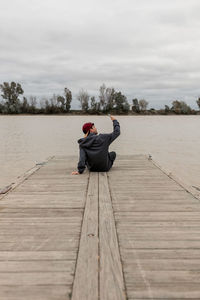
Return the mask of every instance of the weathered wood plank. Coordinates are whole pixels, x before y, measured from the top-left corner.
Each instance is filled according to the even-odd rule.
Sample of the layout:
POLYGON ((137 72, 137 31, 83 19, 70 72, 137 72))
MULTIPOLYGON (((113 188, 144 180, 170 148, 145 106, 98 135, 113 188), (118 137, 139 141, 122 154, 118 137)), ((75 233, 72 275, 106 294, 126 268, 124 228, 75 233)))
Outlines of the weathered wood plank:
POLYGON ((171 203, 165 204, 164 202, 162 206, 161 206, 152 201, 147 201, 151 203, 149 203, 142 205, 138 200, 138 203, 131 203, 133 204, 127 203, 122 203, 118 204, 118 202, 115 206, 115 211, 131 211, 140 212, 144 211, 153 212, 163 212, 161 211, 170 212, 175 212, 173 211, 181 212, 198 211, 200 211, 200 205, 198 204, 192 204, 188 202, 184 205, 181 203, 177 204, 175 203, 171 203))
POLYGON ((77 236, 76 238, 72 236, 66 237, 62 237, 54 235, 50 236, 43 236, 37 237, 28 235, 26 236, 21 235, 13 237, 13 235, 11 235, 12 240, 11 240, 9 235, 8 235, 3 238, 3 241, 0 241, 0 251, 43 251, 41 250, 48 251, 68 251, 68 249, 71 253, 72 248, 76 254, 76 252, 78 248, 79 242, 79 237, 77 236))
POLYGON ((58 157, 51 160, 45 165, 41 167, 19 186, 6 195, 0 203, 0 222, 1 226, 0 239, 0 299, 7 300, 21 299, 32 300, 66 300, 71 298, 72 286, 75 274, 72 299, 84 300, 111 299, 126 299, 125 288, 129 299, 200 299, 199 283, 200 279, 200 240, 199 236, 200 230, 200 202, 148 160, 142 155, 128 155, 118 156, 114 166, 109 173, 90 173, 89 189, 86 196, 88 172, 80 176, 71 176, 71 170, 76 162, 76 158, 58 157), (122 271, 120 259, 122 260, 123 272, 122 271), (85 218, 82 224, 83 213, 85 218), (122 285, 125 278, 125 287, 122 285))
POLYGON ((179 241, 173 240, 162 240, 158 239, 153 241, 154 240, 137 240, 126 238, 120 238, 119 244, 121 249, 122 248, 132 249, 133 252, 135 248, 136 249, 191 249, 191 248, 195 249, 199 249, 200 247, 200 241, 198 240, 195 241, 191 240, 177 240, 179 241))
POLYGON ((0 202, 0 222, 1 226, 0 235, 0 299, 7 300, 17 300, 21 299, 32 300, 62 300, 71 299, 72 286, 73 282, 80 238, 82 220, 88 181, 88 175, 87 171, 83 176, 72 177, 70 172, 75 162, 66 158, 60 159, 53 159, 43 166, 38 167, 36 172, 30 176, 18 186, 4 197, 0 202))
POLYGON ((200 225, 198 221, 154 221, 156 222, 150 221, 130 221, 126 222, 121 219, 117 222, 116 223, 120 225, 119 228, 127 227, 127 231, 130 227, 130 226, 135 228, 132 230, 138 230, 143 227, 145 227, 148 231, 148 229, 154 231, 155 229, 159 229, 158 230, 163 228, 171 230, 169 229, 172 228, 177 228, 178 231, 181 227, 184 230, 185 227, 190 228, 199 228, 200 225))
POLYGON ((87 196, 82 228, 80 243, 74 282, 73 287, 72 296, 72 300, 98 300, 98 259, 98 245, 99 241, 98 236, 98 173, 93 173, 90 177, 87 196))
POLYGON ((75 261, 77 256, 76 250, 75 252, 74 249, 67 249, 67 251, 40 251, 39 250, 35 251, 13 251, 15 250, 7 251, 0 251, 0 260, 3 264, 3 262, 13 261, 17 262, 18 261, 28 261, 26 262, 33 261, 42 261, 44 262, 45 260, 50 261, 66 261, 64 260, 75 261))
POLYGON ((158 240, 163 241, 161 240, 166 240, 174 241, 172 240, 179 241, 179 240, 182 241, 186 240, 189 242, 190 240, 195 241, 200 241, 200 231, 187 231, 187 228, 186 230, 182 232, 180 231, 164 231, 166 230, 155 231, 153 232, 148 230, 144 232, 128 232, 122 231, 124 232, 119 231, 119 237, 123 239, 125 235, 125 238, 131 241, 132 240, 158 240))
POLYGON ((10 272, 14 273, 14 272, 18 273, 23 272, 21 273, 41 272, 67 272, 73 274, 76 261, 74 260, 34 260, 34 261, 29 259, 31 259, 30 255, 28 261, 0 261, 0 267, 1 273, 10 273, 10 272))
POLYGON ((140 265, 136 270, 129 268, 124 268, 124 273, 126 280, 127 285, 130 284, 134 285, 143 281, 143 276, 145 276, 145 279, 150 283, 148 284, 157 283, 174 283, 174 284, 178 282, 187 283, 189 282, 194 283, 200 283, 200 274, 199 269, 197 270, 170 270, 172 269, 164 270, 155 270, 157 271, 149 270, 144 270, 140 265))
POLYGON ((200 280, 200 234, 200 204, 199 200, 189 193, 179 184, 170 178, 165 174, 150 161, 143 157, 134 157, 129 156, 123 163, 123 159, 115 162, 115 168, 108 174, 113 202, 113 206, 119 242, 120 251, 123 265, 124 275, 128 298, 132 300, 141 299, 200 299, 200 290, 198 285, 200 280))
POLYGON ((48 207, 43 209, 41 208, 15 208, 16 207, 12 208, 1 207, 1 204, 0 207, 0 218, 6 217, 43 217, 44 219, 47 217, 63 217, 68 219, 70 223, 72 219, 73 220, 75 220, 79 221, 82 217, 83 213, 83 209, 72 209, 52 208, 48 208, 48 207))
POLYGON ((124 260, 135 262, 136 257, 138 260, 147 259, 155 259, 160 260, 164 259, 166 260, 171 259, 173 263, 176 260, 180 259, 187 260, 194 259, 198 261, 200 260, 200 252, 198 248, 196 249, 191 249, 193 248, 187 249, 159 249, 137 249, 137 253, 131 249, 121 248, 121 255, 124 260), (137 255, 137 256, 134 255, 138 254, 137 255))
POLYGON ((132 220, 137 221, 143 220, 144 221, 184 221, 189 220, 194 221, 200 221, 200 216, 199 212, 195 211, 189 212, 123 212, 119 211, 121 212, 115 212, 116 221, 117 220, 123 218, 127 221, 129 220, 132 221, 132 220))
POLYGON ((141 258, 137 261, 136 262, 133 256, 125 261, 124 264, 125 273, 126 271, 129 275, 133 273, 139 273, 141 269, 146 272, 153 271, 159 272, 160 271, 174 271, 172 270, 181 271, 199 271, 200 273, 200 259, 194 259, 196 258, 192 257, 189 259, 179 259, 178 257, 175 259, 152 259, 154 258, 149 259, 141 258))
POLYGON ((65 285, 67 284, 61 285, 45 285, 39 284, 41 285, 1 285, 0 290, 0 299, 5 300, 57 300, 71 300, 71 285, 69 286, 65 285))
POLYGON ((11 272, 5 273, 7 272, 1 272, 0 275, 0 287, 1 289, 1 285, 29 285, 27 286, 34 285, 40 285, 41 283, 45 285, 70 285, 73 279, 73 275, 72 275, 71 271, 67 272, 11 272))
POLYGON ((24 223, 38 224, 39 222, 42 226, 43 222, 44 224, 51 223, 60 223, 64 224, 69 228, 71 228, 79 226, 80 229, 81 221, 82 220, 75 218, 74 220, 72 219, 68 220, 67 221, 65 217, 44 217, 46 218, 40 217, 29 217, 31 218, 25 217, 8 217, 4 216, 6 217, 0 219, 0 224, 3 223, 5 223, 13 226, 13 224, 18 223, 20 223, 25 225, 24 223))
POLYGON ((128 299, 135 300, 136 298, 143 299, 165 299, 169 300, 174 299, 189 299, 187 300, 199 299, 200 291, 200 285, 199 283, 185 282, 157 283, 153 283, 149 284, 149 282, 144 279, 144 281, 140 283, 135 284, 133 288, 132 284, 131 286, 127 285, 128 295, 128 299))
POLYGON ((126 298, 123 275, 122 270, 121 260, 119 251, 114 219, 110 195, 106 173, 99 173, 99 227, 100 249, 100 299, 113 300, 122 300, 126 298))

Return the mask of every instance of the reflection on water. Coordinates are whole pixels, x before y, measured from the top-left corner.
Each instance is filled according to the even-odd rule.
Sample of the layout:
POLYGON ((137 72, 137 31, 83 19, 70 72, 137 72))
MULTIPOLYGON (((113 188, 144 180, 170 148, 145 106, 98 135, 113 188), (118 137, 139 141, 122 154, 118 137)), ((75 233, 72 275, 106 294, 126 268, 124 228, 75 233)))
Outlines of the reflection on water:
MULTIPOLYGON (((112 132, 112 123, 109 117, 103 116, 16 116, 0 116, 0 188, 15 181, 17 177, 38 163, 53 155, 71 155, 77 154, 78 160, 78 146, 77 141, 82 135, 81 128, 83 123, 89 121, 94 122, 97 128, 99 133, 112 132)), ((199 157, 200 149, 200 116, 119 116, 117 118, 121 125, 121 134, 119 138, 113 142, 110 149, 115 151, 119 154, 151 154, 153 159, 167 171, 175 175, 187 184, 200 188, 200 161, 199 157)))

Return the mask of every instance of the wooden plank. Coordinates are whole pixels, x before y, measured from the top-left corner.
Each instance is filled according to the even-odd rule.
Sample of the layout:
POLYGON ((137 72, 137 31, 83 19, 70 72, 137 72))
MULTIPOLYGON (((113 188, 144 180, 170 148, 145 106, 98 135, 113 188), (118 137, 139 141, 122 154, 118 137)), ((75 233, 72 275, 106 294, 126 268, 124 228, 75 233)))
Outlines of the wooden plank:
POLYGON ((190 228, 198 228, 200 225, 198 221, 158 221, 153 222, 151 221, 127 221, 129 222, 124 221, 124 223, 122 219, 117 222, 116 223, 120 225, 119 228, 120 229, 124 227, 127 227, 127 231, 130 227, 131 226, 135 228, 132 230, 137 230, 137 228, 140 228, 145 227, 148 231, 148 227, 150 230, 154 230, 157 228, 158 230, 162 228, 169 229, 175 227, 178 231, 181 227, 184 230, 185 227, 190 228))
POLYGON ((132 249, 133 252, 135 248, 136 249, 191 249, 191 248, 195 249, 199 249, 200 247, 200 242, 199 240, 195 241, 191 240, 177 240, 179 241, 173 240, 160 240, 158 239, 153 241, 151 240, 137 240, 131 239, 124 237, 125 238, 120 238, 119 244, 121 249, 122 248, 132 249))
POLYGON ((165 204, 164 202, 162 206, 155 203, 155 202, 149 201, 147 202, 151 202, 144 205, 142 205, 138 200, 138 203, 131 203, 133 204, 127 203, 122 203, 118 204, 118 202, 115 206, 115 211, 132 211, 139 212, 144 211, 153 212, 161 212, 163 211, 168 212, 172 212, 176 211, 181 212, 194 211, 200 211, 200 205, 198 204, 192 204, 188 202, 184 206, 182 203, 176 204, 177 203, 173 203, 165 204))
POLYGON ((70 173, 72 166, 75 162, 65 158, 61 159, 53 159, 43 166, 39 166, 37 171, 27 178, 18 186, 4 197, 0 204, 0 221, 1 225, 0 238, 0 299, 7 300, 17 300, 21 299, 32 300, 62 300, 71 299, 71 295, 80 238, 82 220, 88 181, 88 172, 82 176, 72 177, 70 173))
POLYGON ((200 241, 200 231, 188 231, 186 228, 186 230, 182 232, 180 231, 168 231, 164 230, 156 231, 153 232, 148 230, 147 231, 135 232, 129 232, 125 231, 121 232, 118 231, 119 237, 124 238, 125 235, 128 240, 154 240, 152 241, 158 240, 162 241, 163 240, 168 240, 173 241, 173 240, 177 241, 181 240, 182 241, 186 240, 188 241, 192 240, 193 241, 200 241))
POLYGON ((98 173, 93 173, 92 176, 90 175, 88 190, 82 228, 79 250, 76 269, 74 282, 73 287, 72 296, 72 300, 98 300, 98 241, 98 178, 98 173))
POLYGON ((116 220, 123 218, 124 220, 129 221, 127 220, 133 221, 131 220, 138 221, 142 220, 145 221, 154 221, 152 222, 159 221, 184 221, 189 220, 194 221, 200 221, 200 216, 199 212, 195 211, 189 212, 127 212, 125 211, 121 212, 121 211, 115 213, 116 220))
MULTIPOLYGON (((163 226, 151 227, 147 225, 148 226, 137 226, 131 230, 130 234, 132 237, 132 234, 142 234, 144 233, 149 234, 147 233, 159 234, 163 232, 163 233, 170 234, 168 233, 177 234, 186 234, 186 235, 190 233, 196 234, 200 233, 200 224, 196 223, 195 222, 195 226, 182 226, 177 223, 176 225, 167 227, 168 226, 163 226)), ((118 228, 118 233, 121 234, 127 233, 128 236, 129 234, 128 230, 130 226, 130 225, 121 224, 119 230, 118 228)))
POLYGON ((66 251, 42 251, 36 250, 38 251, 16 251, 10 250, 12 251, 0 251, 0 260, 3 264, 3 262, 16 261, 14 262, 21 261, 42 261, 44 262, 45 260, 50 261, 66 261, 64 260, 75 261, 77 256, 76 250, 75 252, 74 249, 69 249, 66 251))
POLYGON ((0 261, 0 267, 1 273, 8 273, 13 272, 11 273, 17 272, 15 273, 23 272, 21 273, 41 272, 67 272, 73 274, 76 261, 74 260, 30 260, 31 257, 29 255, 29 259, 28 261, 22 260, 24 261, 17 260, 19 261, 0 261))
POLYGON ((143 299, 157 299, 168 299, 166 300, 176 299, 180 300, 185 299, 191 300, 195 299, 199 299, 200 291, 200 285, 199 283, 185 282, 157 283, 153 283, 149 284, 144 278, 144 281, 140 283, 135 284, 134 287, 129 285, 127 285, 128 295, 128 299, 135 300, 136 298, 143 299))
POLYGON ((55 208, 43 208, 45 209, 39 208, 12 208, 7 208, 3 206, 2 208, 0 205, 0 218, 13 216, 14 217, 43 217, 44 219, 47 217, 63 217, 70 221, 73 220, 78 220, 82 219, 83 209, 77 209, 69 208, 71 209, 55 208))
POLYGON ((126 299, 125 288, 129 299, 199 299, 200 295, 199 283, 200 266, 200 241, 199 234, 200 230, 199 201, 190 194, 181 186, 165 174, 142 155, 129 156, 118 156, 114 166, 109 173, 90 173, 89 190, 87 190, 87 180, 89 175, 87 171, 80 176, 71 176, 71 170, 76 162, 76 158, 58 157, 51 160, 45 165, 41 167, 18 187, 6 195, 0 203, 0 222, 1 226, 0 239, 0 299, 9 300, 20 299, 33 300, 66 300, 70 298, 79 300, 120 299, 126 299))
POLYGON ((71 236, 66 237, 62 237, 54 235, 50 236, 43 236, 37 237, 28 235, 26 236, 19 235, 14 237, 12 236, 6 235, 3 239, 3 241, 0 241, 0 251, 43 251, 65 251, 70 251, 71 253, 72 249, 76 254, 78 248, 79 242, 79 236, 75 237, 71 236), (10 238, 11 236, 12 240, 10 238))
POLYGON ((121 261, 118 245, 118 243, 113 213, 110 195, 106 173, 99 173, 99 227, 100 249, 100 299, 113 300, 121 300, 126 299, 125 289, 124 284, 121 261))
POLYGON ((127 285, 130 284, 134 285, 143 281, 143 276, 145 276, 145 279, 150 283, 148 284, 157 283, 174 283, 174 284, 178 282, 187 283, 189 282, 194 283, 199 283, 200 285, 200 274, 199 269, 195 270, 170 270, 172 269, 164 270, 158 270, 154 271, 152 270, 148 270, 140 269, 143 267, 139 266, 136 270, 129 268, 129 269, 124 268, 124 273, 126 280, 127 285))
POLYGON ((27 286, 34 285, 40 285, 41 283, 45 285, 62 285, 66 284, 70 285, 73 279, 73 275, 69 272, 11 272, 5 273, 7 272, 1 272, 0 275, 0 287, 1 289, 1 285, 29 285, 27 286))
POLYGON ((175 259, 157 259, 159 258, 151 259, 146 259, 140 258, 138 262, 134 260, 133 256, 125 261, 123 267, 124 265, 125 272, 131 274, 131 272, 139 272, 141 269, 146 272, 151 271, 157 271, 155 272, 163 271, 174 271, 172 270, 181 271, 200 271, 200 259, 196 259, 192 257, 188 259, 179 259, 178 257, 175 259))
POLYGON ((185 191, 179 190, 173 191, 173 194, 171 191, 165 190, 159 191, 153 190, 151 191, 147 189, 148 190, 145 190, 141 189, 140 191, 136 191, 134 190, 131 194, 127 186, 127 189, 122 192, 120 190, 114 191, 113 192, 118 198, 124 197, 128 198, 127 199, 131 197, 133 198, 146 200, 144 199, 151 199, 151 200, 155 198, 162 200, 163 199, 173 199, 174 196, 175 198, 176 199, 181 199, 186 197, 187 199, 187 195, 185 191), (181 196, 181 192, 182 193, 182 197, 178 197, 181 196))
MULTIPOLYGON (((0 200, 4 198, 10 191, 13 191, 22 184, 23 184, 23 182, 31 177, 35 172, 39 171, 39 169, 43 166, 41 165, 35 165, 34 167, 29 170, 17 179, 16 182, 12 183, 10 186, 10 188, 6 187, 3 192, 4 192, 4 193, 0 195, 0 200)), ((46 161, 46 162, 50 162, 50 160, 54 157, 49 157, 46 161)))
POLYGON ((199 251, 200 247, 200 217, 199 213, 200 209, 200 202, 183 188, 180 184, 170 178, 165 174, 150 161, 145 161, 145 157, 140 157, 134 158, 130 156, 125 162, 116 160, 115 167, 108 175, 111 188, 111 193, 113 201, 113 206, 124 273, 125 282, 128 298, 132 300, 141 299, 200 299, 200 291, 199 287, 200 277, 200 255, 199 251))
POLYGON ((46 218, 40 217, 16 217, 12 217, 5 216, 5 217, 0 219, 0 224, 2 223, 6 223, 12 225, 16 223, 20 223, 22 224, 27 223, 36 224, 40 223, 42 226, 42 224, 53 223, 60 223, 65 224, 68 228, 73 227, 79 226, 80 229, 81 221, 81 220, 77 218, 67 220, 66 217, 44 217, 46 218))
POLYGON ((61 285, 45 285, 39 284, 41 285, 16 285, 18 286, 12 285, 1 285, 0 290, 0 299, 4 300, 8 299, 9 300, 62 300, 71 300, 71 285, 65 285, 67 284, 61 285))
POLYGON ((137 253, 130 248, 129 249, 123 248, 120 249, 121 255, 125 263, 125 260, 135 262, 135 257, 139 260, 148 259, 155 259, 160 260, 164 259, 166 260, 170 259, 173 261, 180 259, 187 260, 194 259, 198 261, 200 260, 200 252, 198 248, 196 249, 191 249, 193 248, 187 249, 159 249, 137 249, 137 253), (134 255, 136 254, 137 256, 134 255))

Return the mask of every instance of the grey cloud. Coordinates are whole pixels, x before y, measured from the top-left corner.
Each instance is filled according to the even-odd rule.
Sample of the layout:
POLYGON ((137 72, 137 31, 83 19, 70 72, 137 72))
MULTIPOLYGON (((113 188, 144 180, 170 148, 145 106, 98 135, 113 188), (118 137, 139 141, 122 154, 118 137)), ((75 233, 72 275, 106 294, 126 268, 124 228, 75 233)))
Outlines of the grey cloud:
POLYGON ((78 105, 75 99, 79 89, 83 88, 88 90, 90 94, 98 95, 98 88, 103 82, 124 92, 130 101, 133 97, 145 98, 153 105, 161 106, 175 98, 187 99, 188 103, 195 105, 195 98, 200 94, 199 79, 200 81, 199 42, 200 35, 198 9, 200 5, 197 0, 192 0, 185 2, 178 0, 161 1, 157 0, 110 0, 98 2, 90 0, 81 1, 29 0, 14 0, 12 6, 6 1, 2 0, 0 15, 1 24, 0 31, 0 44, 1 48, 0 57, 1 72, 0 77, 1 82, 14 80, 22 82, 26 95, 34 94, 40 97, 54 93, 62 93, 64 86, 70 87, 74 96, 74 106, 78 105))

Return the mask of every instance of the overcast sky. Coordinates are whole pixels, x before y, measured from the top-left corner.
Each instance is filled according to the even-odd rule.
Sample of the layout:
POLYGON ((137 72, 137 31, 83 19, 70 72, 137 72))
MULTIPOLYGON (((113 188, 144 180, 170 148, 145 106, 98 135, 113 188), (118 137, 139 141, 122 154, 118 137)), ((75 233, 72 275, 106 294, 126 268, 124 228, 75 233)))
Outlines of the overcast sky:
POLYGON ((200 0, 194 0, 98 0, 14 0, 10 1, 0 0, 0 82, 9 81, 16 81, 22 84, 25 95, 48 96, 54 93, 62 95, 64 87, 68 87, 73 93, 73 107, 78 107, 76 96, 81 88, 87 90, 91 96, 98 95, 99 86, 103 83, 123 92, 131 103, 132 98, 144 98, 149 102, 149 106, 157 108, 169 104, 176 99, 180 99, 197 108, 195 101, 200 95, 200 0))

